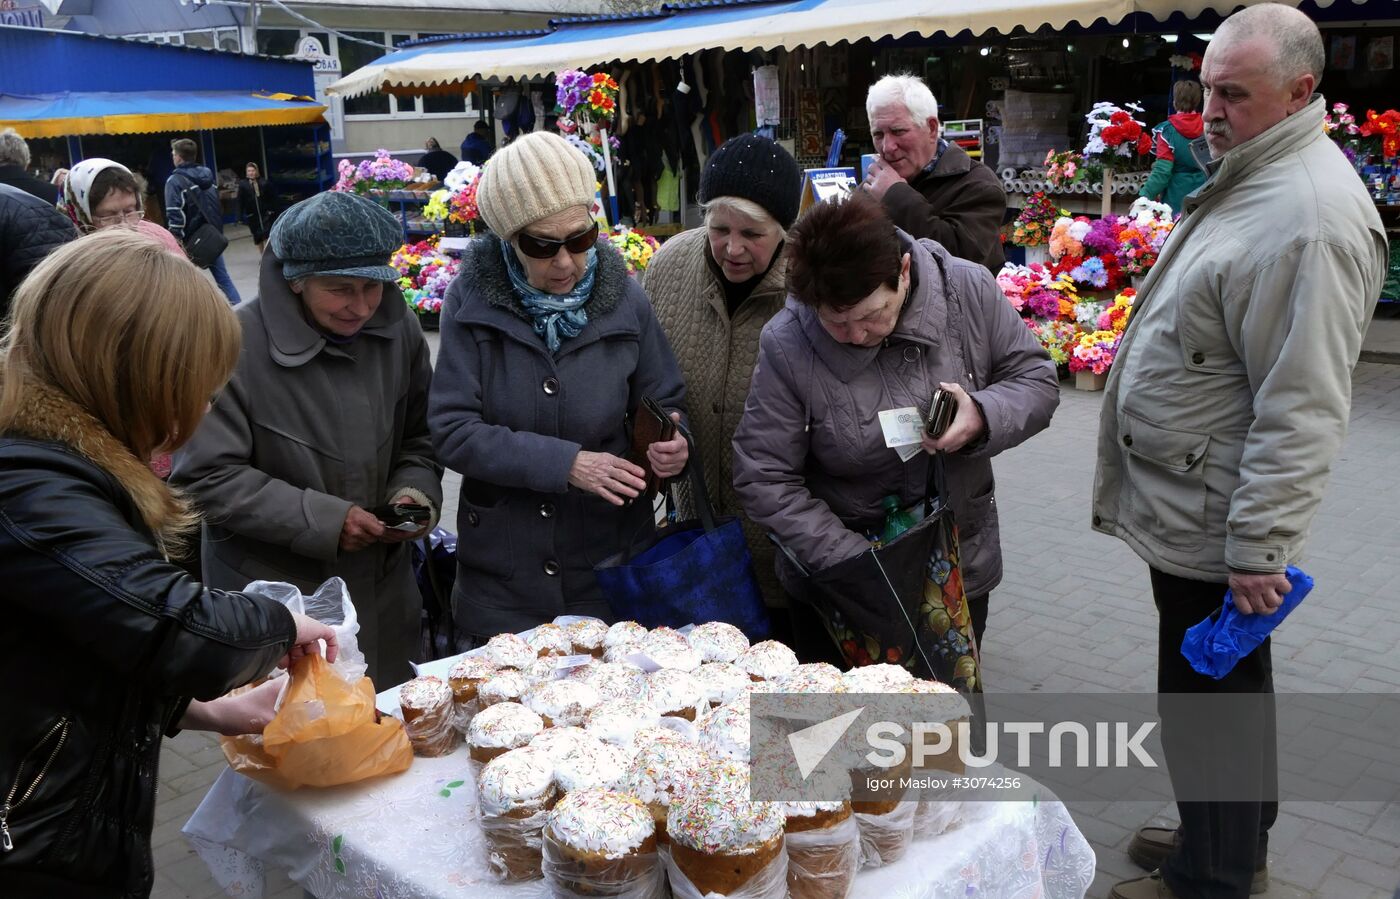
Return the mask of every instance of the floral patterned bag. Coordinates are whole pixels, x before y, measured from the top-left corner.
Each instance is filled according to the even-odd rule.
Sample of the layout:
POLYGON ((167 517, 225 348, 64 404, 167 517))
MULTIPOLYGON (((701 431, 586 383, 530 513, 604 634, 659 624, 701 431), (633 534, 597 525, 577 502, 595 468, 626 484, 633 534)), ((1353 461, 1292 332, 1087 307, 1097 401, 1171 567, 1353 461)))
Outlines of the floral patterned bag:
POLYGON ((809 575, 807 595, 850 666, 885 663, 904 666, 918 677, 937 679, 969 694, 982 692, 979 658, 960 569, 957 527, 948 502, 941 455, 930 460, 929 484, 921 521, 891 542, 809 575))

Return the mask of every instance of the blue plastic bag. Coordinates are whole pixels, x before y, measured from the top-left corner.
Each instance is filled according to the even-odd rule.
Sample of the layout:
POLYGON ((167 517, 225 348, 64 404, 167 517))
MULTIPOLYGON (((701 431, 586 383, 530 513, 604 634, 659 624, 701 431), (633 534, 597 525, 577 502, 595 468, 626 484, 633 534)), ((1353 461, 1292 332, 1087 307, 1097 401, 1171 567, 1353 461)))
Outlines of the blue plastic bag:
POLYGON ((1286 574, 1292 589, 1284 596, 1282 605, 1272 613, 1245 615, 1236 608, 1231 591, 1227 591, 1222 608, 1204 620, 1188 629, 1182 643, 1181 652, 1195 671, 1219 680, 1229 673, 1239 660, 1257 648, 1269 635, 1308 594, 1314 586, 1313 578, 1297 568, 1289 565, 1286 574))

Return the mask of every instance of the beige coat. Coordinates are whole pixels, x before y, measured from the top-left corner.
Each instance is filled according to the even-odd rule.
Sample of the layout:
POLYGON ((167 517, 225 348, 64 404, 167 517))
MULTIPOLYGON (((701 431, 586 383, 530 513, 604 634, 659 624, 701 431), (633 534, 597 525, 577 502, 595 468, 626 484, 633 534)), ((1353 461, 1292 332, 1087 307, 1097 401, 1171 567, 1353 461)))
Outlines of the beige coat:
MULTIPOLYGON (((643 275, 643 284, 680 365, 686 384, 690 424, 704 467, 705 478, 718 515, 744 515, 733 486, 732 438, 742 415, 758 353, 759 337, 764 325, 782 308, 785 298, 785 264, 780 258, 731 319, 720 279, 707 262, 707 231, 702 227, 677 235, 662 246, 643 275)), ((785 598, 772 574, 774 548, 763 532, 744 518, 743 523, 763 591, 769 605, 785 605, 785 598)))
POLYGON ((1150 566, 1178 576, 1222 583, 1232 571, 1275 573, 1298 560, 1329 469, 1345 435, 1350 409, 1351 373, 1385 273, 1387 247, 1380 219, 1358 176, 1322 130, 1324 102, 1319 95, 1303 110, 1209 165, 1213 177, 1185 201, 1185 213, 1144 286, 1103 396, 1093 508, 1093 528, 1123 538, 1150 566))

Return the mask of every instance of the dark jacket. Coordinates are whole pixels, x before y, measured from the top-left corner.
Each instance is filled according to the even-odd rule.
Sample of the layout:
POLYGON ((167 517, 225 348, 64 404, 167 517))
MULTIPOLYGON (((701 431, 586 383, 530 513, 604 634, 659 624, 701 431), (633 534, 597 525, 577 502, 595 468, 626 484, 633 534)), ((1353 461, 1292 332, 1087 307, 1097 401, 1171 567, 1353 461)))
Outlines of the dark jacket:
POLYGON ((458 163, 458 159, 446 150, 438 149, 426 153, 418 159, 417 165, 430 173, 439 181, 443 181, 446 177, 458 163))
POLYGON ((222 207, 214 174, 208 168, 192 163, 181 163, 166 181, 165 195, 167 227, 182 243, 205 222, 212 224, 222 232, 223 228, 222 207))
POLYGON ((25 419, 0 438, 0 569, 5 573, 4 627, 0 629, 0 721, 0 803, 11 803, 5 819, 14 849, 0 853, 0 896, 146 897, 154 877, 150 845, 161 739, 181 719, 190 698, 213 699, 268 672, 296 637, 293 620, 285 608, 271 599, 207 589, 164 558, 141 510, 141 501, 165 489, 151 472, 92 419, 55 391, 32 391, 25 419))
POLYGON ((651 510, 643 503, 620 508, 569 486, 569 471, 580 450, 626 455, 630 446, 630 416, 648 394, 667 409, 681 410, 686 393, 679 369, 645 294, 606 240, 598 243, 598 273, 588 309, 589 321, 580 334, 564 341, 556 357, 534 331, 507 277, 498 237, 488 235, 473 241, 464 255, 462 273, 449 289, 442 315, 441 342, 428 417, 440 462, 463 475, 459 509, 458 575, 453 593, 459 631, 482 636, 525 629, 567 612, 611 618, 591 568, 649 529, 651 510))
POLYGON ((238 181, 239 218, 249 227, 254 243, 262 243, 266 241, 274 219, 273 197, 269 192, 267 179, 258 178, 255 189, 253 182, 246 178, 238 181))
POLYGON ((0 320, 8 315, 10 297, 30 270, 52 250, 78 236, 75 225, 51 204, 16 187, 0 184, 0 320))
POLYGON ((462 160, 470 162, 479 166, 484 164, 491 155, 494 149, 487 139, 473 132, 464 139, 460 148, 462 160))
POLYGON ((58 187, 32 175, 25 169, 16 164, 0 165, 0 184, 6 184, 20 189, 53 205, 57 204, 59 197, 58 187))
MULTIPOLYGON (((1002 570, 991 458, 1046 428, 1059 401, 1056 368, 981 266, 956 259, 932 241, 915 242, 900 234, 911 257, 912 293, 893 333, 878 347, 866 348, 838 342, 825 331, 812 308, 793 300, 765 327, 746 408, 734 440, 734 484, 750 518, 770 532, 810 570, 824 569, 870 548, 861 531, 879 527, 885 516, 881 499, 894 494, 905 507, 924 497, 929 456, 920 454, 906 464, 884 442, 877 412, 911 406, 926 410, 938 382, 959 382, 981 407, 988 428, 982 441, 947 458, 948 487, 960 534, 964 582, 969 597, 988 592, 1000 581, 1002 570)), ((779 553, 779 573, 786 586, 794 585, 791 568, 779 553)))
POLYGON ((999 234, 1006 210, 1006 197, 1000 181, 990 168, 974 160, 959 146, 951 143, 939 158, 933 172, 919 174, 907 183, 896 183, 883 196, 883 205, 897 227, 916 238, 935 240, 954 256, 982 264, 995 275, 1006 261, 999 234))
POLYGON ((416 318, 394 284, 386 284, 379 309, 350 344, 336 345, 305 321, 300 300, 282 275, 282 262, 270 251, 263 253, 259 297, 236 310, 243 328, 243 350, 235 373, 190 442, 175 457, 170 481, 188 490, 206 515, 202 559, 205 580, 213 586, 236 590, 257 579, 289 582, 308 594, 328 578, 340 575, 347 583, 362 628, 358 636, 372 679, 386 687, 412 677, 408 662, 415 658, 421 605, 412 570, 408 544, 376 544, 357 552, 342 552, 338 541, 351 504, 371 509, 404 494, 441 509, 441 467, 433 459, 426 418, 431 367, 428 346, 416 318))

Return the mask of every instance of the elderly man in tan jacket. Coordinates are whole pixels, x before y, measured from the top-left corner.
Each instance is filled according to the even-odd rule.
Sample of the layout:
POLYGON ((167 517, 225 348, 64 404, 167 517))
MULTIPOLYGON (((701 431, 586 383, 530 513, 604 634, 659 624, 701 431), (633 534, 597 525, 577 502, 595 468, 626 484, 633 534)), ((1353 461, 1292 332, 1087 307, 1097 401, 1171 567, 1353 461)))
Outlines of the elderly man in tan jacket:
MULTIPOLYGON (((1227 588, 1241 613, 1258 614, 1277 609, 1289 587, 1283 570, 1298 561, 1332 461, 1341 446, 1349 417, 1352 371, 1384 277, 1387 247, 1381 222, 1356 173, 1322 129, 1325 100, 1315 93, 1324 65, 1323 45, 1316 26, 1297 9, 1265 3, 1230 16, 1211 41, 1203 63, 1208 181, 1185 200, 1185 213, 1144 286, 1103 397, 1092 520, 1095 529, 1122 538, 1148 563, 1159 617, 1159 693, 1272 694, 1272 670, 1268 640, 1219 681, 1194 673, 1179 651, 1185 630, 1221 607, 1227 588)), ((1182 748, 1196 749, 1214 727, 1175 721, 1164 712, 1163 743, 1179 797, 1180 829, 1143 828, 1129 849, 1131 858, 1158 873, 1114 887, 1115 899, 1245 896, 1267 884, 1267 833, 1277 814, 1277 802, 1184 802, 1182 748)), ((1231 754, 1258 752, 1259 794, 1266 799, 1275 785, 1276 751, 1270 700, 1258 703, 1257 739, 1221 747, 1231 754)))

